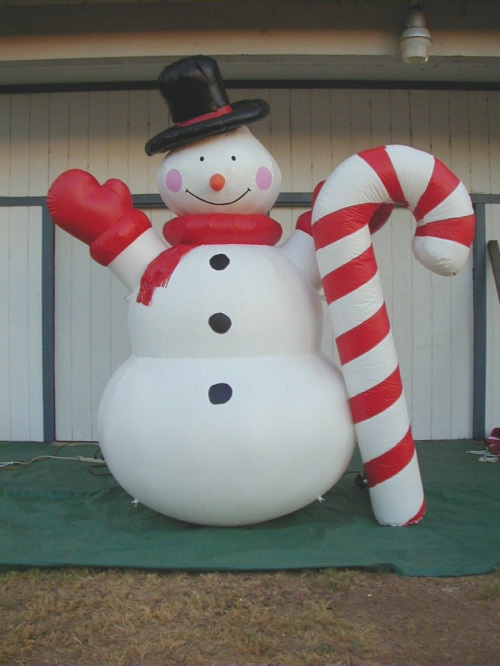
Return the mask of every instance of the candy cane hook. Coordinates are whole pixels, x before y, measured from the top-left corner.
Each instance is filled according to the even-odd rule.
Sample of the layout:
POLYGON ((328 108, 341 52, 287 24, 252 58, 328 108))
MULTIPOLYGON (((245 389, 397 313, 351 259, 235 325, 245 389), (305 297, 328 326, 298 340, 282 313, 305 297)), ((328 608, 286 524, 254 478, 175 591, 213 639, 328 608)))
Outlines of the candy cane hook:
POLYGON ((348 158, 331 174, 317 195, 312 214, 312 228, 318 263, 346 385, 375 517, 380 523, 399 526, 418 522, 425 513, 425 499, 392 335, 371 240, 371 231, 376 231, 388 217, 394 205, 407 206, 418 222, 412 246, 414 255, 424 266, 441 275, 453 275, 465 264, 474 235, 474 218, 470 198, 464 186, 448 168, 430 154, 406 146, 392 145, 368 150, 348 158))

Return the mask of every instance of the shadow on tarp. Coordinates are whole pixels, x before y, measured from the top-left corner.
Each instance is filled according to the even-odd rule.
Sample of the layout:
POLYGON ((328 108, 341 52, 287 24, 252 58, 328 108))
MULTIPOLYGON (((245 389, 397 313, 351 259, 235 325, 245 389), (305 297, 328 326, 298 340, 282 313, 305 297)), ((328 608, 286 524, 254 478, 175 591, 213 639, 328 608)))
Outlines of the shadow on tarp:
MULTIPOLYGON (((354 485, 355 472, 348 474, 320 501, 283 518, 253 526, 230 528, 214 528, 195 526, 165 517, 132 502, 132 498, 121 489, 103 466, 92 470, 87 463, 48 460, 35 463, 21 471, 0 470, 0 568, 4 570, 25 568, 74 566, 209 571, 279 570, 342 567, 389 571, 408 576, 459 576, 492 572, 500 562, 500 531, 497 526, 500 491, 500 464, 481 463, 468 450, 485 448, 482 444, 468 440, 420 442, 417 446, 427 500, 427 513, 421 523, 405 528, 382 527, 372 517, 368 492, 354 485)), ((36 456, 54 453, 54 445, 33 443, 0 443, 0 461, 29 460, 36 456)), ((97 447, 90 445, 77 445, 58 450, 59 457, 94 456, 97 447)), ((357 455, 350 466, 351 473, 362 469, 357 455)))

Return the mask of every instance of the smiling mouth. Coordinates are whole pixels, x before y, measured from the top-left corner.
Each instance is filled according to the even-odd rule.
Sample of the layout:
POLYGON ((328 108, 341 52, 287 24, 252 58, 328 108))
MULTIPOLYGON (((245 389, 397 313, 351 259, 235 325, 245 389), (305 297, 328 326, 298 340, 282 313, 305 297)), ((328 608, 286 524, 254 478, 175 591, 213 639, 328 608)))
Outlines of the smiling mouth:
POLYGON ((189 194, 195 198, 205 203, 216 206, 220 206, 229 205, 234 203, 242 199, 247 193, 251 191, 248 187, 247 190, 241 195, 235 199, 231 201, 219 203, 220 202, 213 202, 202 198, 198 196, 192 192, 188 189, 184 191, 189 194))

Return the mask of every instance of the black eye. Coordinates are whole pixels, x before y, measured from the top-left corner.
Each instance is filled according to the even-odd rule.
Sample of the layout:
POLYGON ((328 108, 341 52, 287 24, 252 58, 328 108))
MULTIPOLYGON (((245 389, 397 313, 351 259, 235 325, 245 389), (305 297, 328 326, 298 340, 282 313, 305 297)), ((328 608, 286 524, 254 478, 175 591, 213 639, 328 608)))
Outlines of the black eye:
POLYGON ((203 162, 205 158, 203 157, 205 156, 202 156, 199 158, 201 162, 203 162))
POLYGON ((236 161, 236 157, 233 155, 232 157, 231 155, 231 160, 234 161, 236 161))

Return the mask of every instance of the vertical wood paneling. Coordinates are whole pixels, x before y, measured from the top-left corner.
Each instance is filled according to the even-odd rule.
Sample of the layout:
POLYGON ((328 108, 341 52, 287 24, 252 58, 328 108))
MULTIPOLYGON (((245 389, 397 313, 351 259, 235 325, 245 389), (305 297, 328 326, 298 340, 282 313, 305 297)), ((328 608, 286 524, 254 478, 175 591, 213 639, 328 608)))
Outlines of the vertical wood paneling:
MULTIPOLYGON (((90 319, 88 323, 90 344, 89 349, 90 356, 87 361, 90 372, 91 402, 91 422, 87 423, 85 433, 80 433, 80 439, 96 439, 95 423, 99 398, 112 371, 111 360, 111 331, 112 321, 111 310, 112 306, 110 285, 111 277, 105 269, 91 261, 87 256, 85 260, 88 265, 90 285, 89 306, 90 319)), ((89 144, 87 168, 97 179, 100 183, 104 183, 110 176, 110 146, 115 136, 109 122, 109 108, 112 103, 110 93, 102 92, 90 96, 88 111, 88 128, 89 144)), ((81 290, 88 285, 81 285, 81 290)))
POLYGON ((18 429, 22 439, 29 438, 29 368, 27 363, 28 355, 28 287, 27 283, 28 275, 28 253, 27 242, 29 226, 27 211, 22 208, 11 209, 8 253, 9 269, 8 291, 9 295, 9 347, 11 362, 11 411, 12 427, 18 429))
POLYGON ((29 190, 29 169, 26 167, 29 162, 30 118, 30 98, 26 95, 11 97, 11 130, 10 134, 11 148, 10 154, 9 193, 12 196, 20 196, 26 194, 29 190))
POLYGON ((470 148, 469 113, 469 100, 470 94, 463 91, 452 91, 448 93, 450 104, 450 112, 449 127, 450 141, 452 148, 450 159, 450 168, 464 184, 467 189, 471 192, 471 171, 470 148))
MULTIPOLYGON (((433 333, 432 318, 432 274, 421 266, 418 262, 411 260, 412 282, 415 288, 411 296, 413 332, 412 341, 412 357, 413 361, 412 376, 412 385, 410 409, 415 437, 420 438, 426 433, 432 433, 433 394, 432 396, 432 337, 433 333)), ((410 141, 412 146, 419 149, 430 151, 430 142, 429 95, 428 91, 412 91, 410 95, 410 141)))
POLYGON ((149 162, 152 160, 145 154, 144 145, 149 138, 148 109, 149 94, 144 91, 129 91, 128 108, 129 112, 128 119, 128 159, 129 163, 128 172, 128 178, 127 182, 132 192, 137 193, 144 193, 150 191, 149 178, 149 162))
POLYGON ((411 139, 410 91, 400 90, 391 90, 389 93, 389 102, 388 111, 390 119, 391 143, 396 144, 411 145, 411 139))
MULTIPOLYGON (((88 415, 92 412, 93 403, 92 399, 91 366, 92 349, 88 323, 91 322, 91 263, 86 245, 71 239, 70 249, 71 263, 70 281, 72 294, 69 313, 71 325, 70 347, 71 359, 69 373, 69 390, 72 397, 72 439, 86 439, 85 434, 88 427, 88 415)), ((70 97, 69 130, 69 163, 71 167, 81 164, 88 165, 89 157, 89 93, 79 93, 70 97)))
POLYGON ((23 208, 13 208, 10 215, 10 227, 8 251, 9 273, 8 279, 9 307, 9 346, 10 362, 11 428, 19 433, 21 439, 30 439, 29 417, 30 407, 29 342, 29 259, 28 248, 29 226, 28 211, 23 208))
MULTIPOLYGON (((99 399, 111 373, 128 356, 129 348, 126 324, 125 290, 106 269, 91 261, 87 246, 57 230, 56 238, 56 433, 59 440, 92 440, 97 438, 95 423, 99 399), (68 283, 72 286, 69 294, 65 287, 68 283)), ((88 169, 102 182, 111 177, 120 177, 127 183, 129 171, 127 130, 128 120, 128 93, 97 93, 96 97, 82 92, 74 102, 79 107, 69 111, 70 126, 67 152, 69 166, 88 169)))
MULTIPOLYGON (((488 93, 481 91, 472 91, 469 96, 470 153, 471 159, 471 180, 470 187, 473 192, 490 192, 491 182, 489 164, 489 159, 491 147, 489 141, 490 128, 488 122, 488 93)), ((492 150, 499 149, 496 145, 492 150)))
POLYGON ((42 191, 46 191, 48 187, 48 169, 47 169, 49 149, 49 94, 39 94, 36 99, 36 104, 34 98, 30 96, 30 109, 33 108, 34 112, 30 112, 30 126, 29 131, 30 135, 29 152, 29 168, 28 172, 29 176, 29 195, 35 195, 42 191))
POLYGON ((11 140, 11 115, 12 97, 8 95, 0 95, 0 145, 2 152, 2 159, 0 159, 0 195, 6 196, 10 194, 10 159, 11 151, 16 149, 11 140))
MULTIPOLYGON (((0 332, 0 439, 12 439, 11 416, 11 401, 13 397, 11 390, 11 365, 10 342, 10 292, 8 298, 0 299, 0 320, 2 324, 0 332)), ((0 208, 0 283, 5 286, 9 285, 9 263, 8 259, 10 230, 9 218, 10 214, 10 208, 0 208)))
POLYGON ((372 107, 380 109, 384 109, 384 113, 376 113, 371 115, 371 146, 377 146, 392 143, 391 130, 390 103, 390 91, 370 91, 370 111, 372 107))
MULTIPOLYGON (((146 140, 150 139, 158 133, 166 129, 170 124, 167 107, 162 97, 155 90, 144 93, 145 97, 145 109, 148 113, 147 118, 148 127, 146 140)), ((148 192, 157 192, 156 178, 156 174, 163 157, 162 155, 158 155, 147 157, 142 147, 140 156, 145 155, 148 177, 148 192)))
MULTIPOLYGON (((67 93, 58 93, 49 95, 49 144, 48 167, 48 182, 52 183, 59 174, 69 168, 68 159, 69 108, 69 99, 70 95, 67 93)), ((43 195, 47 193, 42 191, 36 194, 43 195)), ((36 104, 36 97, 32 101, 36 104)))
MULTIPOLYGON (((450 437, 452 424, 451 417, 452 391, 452 322, 451 299, 452 279, 446 277, 433 275, 431 281, 432 353, 432 394, 440 396, 442 405, 435 405, 437 400, 433 399, 431 409, 431 439, 446 439, 450 437)), ((429 148, 430 152, 449 166, 450 160, 449 123, 448 112, 448 95, 439 91, 429 96, 429 123, 430 141, 429 148)))
POLYGON ((28 218, 28 264, 27 268, 28 280, 27 320, 28 336, 28 350, 27 348, 29 379, 29 408, 30 440, 43 440, 44 430, 43 405, 42 342, 42 291, 40 281, 42 270, 42 216, 41 208, 31 208, 26 211, 28 218))
MULTIPOLYGON (((90 319, 90 264, 87 247, 57 229, 56 234, 55 317, 55 339, 56 343, 55 366, 56 398, 56 435, 59 440, 85 439, 82 435, 86 430, 92 405, 91 394, 91 375, 89 366, 90 352, 90 338, 88 326, 90 319)), ((88 119, 89 97, 88 93, 79 93, 69 96, 67 147, 66 146, 68 167, 87 168, 89 156, 88 135, 88 119)))
POLYGON ((310 91, 292 90, 290 93, 290 125, 291 147, 291 163, 292 165, 290 187, 291 191, 311 191, 315 185, 312 178, 312 165, 314 158, 312 153, 311 130, 311 106, 310 91))
MULTIPOLYGON (((54 278, 55 312, 54 338, 55 346, 55 392, 56 414, 56 436, 62 440, 72 440, 72 394, 63 378, 70 376, 71 370, 66 367, 71 364, 71 303, 73 296, 70 289, 71 261, 71 246, 74 241, 56 227, 55 234, 55 274, 54 278)), ((49 183, 53 182, 58 175, 69 168, 68 140, 69 130, 70 95, 66 93, 50 94, 49 119, 49 137, 50 147, 48 169, 49 183)))
POLYGON ((460 273, 453 278, 451 293, 451 328, 452 365, 451 370, 451 438, 467 436, 472 432, 472 411, 467 406, 472 405, 473 387, 473 317, 472 286, 472 261, 470 257, 467 264, 460 273))
MULTIPOLYGON (((472 415, 470 409, 465 409, 464 405, 472 404, 473 384, 473 360, 472 356, 473 342, 472 283, 472 261, 470 260, 461 273, 453 278, 452 287, 452 319, 453 323, 452 344, 453 352, 451 413, 452 417, 452 437, 461 432, 472 433, 472 415), (460 336, 456 335, 456 331, 461 331, 460 336)), ((471 185, 471 170, 469 124, 469 102, 470 94, 463 91, 452 91, 448 93, 449 105, 450 168, 470 191, 471 185)))
MULTIPOLYGON (((498 92, 373 90, 229 90, 231 100, 260 96, 270 102, 272 115, 250 127, 278 161, 283 175, 282 191, 309 191, 341 162, 356 151, 387 143, 403 143, 431 152, 450 166, 471 191, 500 193, 499 98, 498 92)), ((101 182, 112 176, 123 179, 134 193, 156 192, 156 171, 163 156, 146 157, 144 142, 169 124, 166 106, 156 91, 113 92, 0 96, 0 142, 7 158, 0 162, 0 194, 13 196, 44 195, 50 182, 68 167, 88 168, 101 182)), ((408 212, 396 210, 384 228, 374 236, 374 244, 397 347, 416 438, 468 437, 471 428, 472 336, 471 264, 452 280, 432 275, 412 258, 410 248, 415 223, 408 212)), ((56 369, 57 435, 59 439, 95 439, 95 414, 102 389, 112 371, 129 354, 124 287, 103 268, 92 263, 85 246, 58 230, 56 234, 56 369)), ((9 379, 0 390, 0 422, 12 424, 12 415, 2 398, 27 394, 31 401, 24 411, 36 432, 39 397, 30 384, 39 382, 36 362, 11 386, 10 364, 26 363, 18 358, 23 348, 27 358, 36 358, 39 294, 31 287, 38 277, 38 214, 12 212, 8 217, 3 209, 0 224, 1 250, 12 253, 9 262, 1 262, 0 273, 6 285, 24 279, 26 287, 21 298, 12 293, 1 314, 9 321, 9 333, 0 338, 0 366, 9 379), (20 321, 28 322, 22 331, 20 321)), ((488 426, 500 425, 500 341, 498 337, 500 308, 488 276, 488 426)), ((300 209, 275 208, 271 213, 284 227, 284 239, 293 231, 300 209)), ((499 238, 500 206, 490 206, 487 217, 487 238, 499 238)), ((171 213, 157 208, 150 213, 158 233, 171 213)), ((322 347, 333 356, 333 336, 325 329, 322 347)))
POLYGON ((331 106, 331 112, 330 121, 332 140, 332 147, 333 167, 337 166, 352 154, 351 128, 351 104, 350 97, 351 91, 347 90, 330 90, 331 106))
POLYGON ((41 320, 41 209, 18 208, 0 208, 0 276, 6 295, 0 307, 0 318, 2 325, 0 332, 0 439, 8 439, 34 441, 43 439, 42 367, 41 320))
POLYGON ((108 92, 98 92, 89 96, 88 115, 88 134, 89 138, 88 155, 88 161, 70 165, 74 168, 88 169, 101 184, 109 178, 109 94, 108 92))
MULTIPOLYGON (((468 96, 469 116, 470 174, 470 187, 477 192, 489 192, 491 185, 491 169, 485 168, 488 163, 491 150, 498 151, 498 142, 495 146, 490 143, 490 129, 488 118, 489 93, 475 91, 468 96)), ((487 349, 486 353, 487 363, 486 372, 487 380, 487 396, 495 393, 495 379, 489 386, 488 375, 490 370, 488 366, 489 347, 497 346, 486 330, 486 339, 487 349)), ((491 216, 492 210, 488 206, 486 221, 486 242, 489 233, 493 233, 493 220, 491 216)), ((488 311, 488 295, 491 302, 491 287, 487 283, 487 313, 488 311)), ((486 246, 480 249, 488 263, 486 246)), ((489 324, 495 317, 495 313, 491 313, 489 324)), ((491 273, 487 278, 491 279, 491 273)), ((498 117, 495 122, 498 124, 498 117)), ((493 368, 495 363, 493 360, 493 368)))
POLYGON ((113 91, 108 93, 109 97, 108 136, 108 177, 117 178, 130 185, 129 156, 128 133, 128 111, 129 91, 113 91))
POLYGON ((332 112, 330 91, 326 90, 309 90, 310 102, 310 139, 312 163, 311 166, 311 189, 315 187, 318 183, 326 179, 333 169, 334 160, 333 159, 331 135, 330 122, 332 112))
MULTIPOLYGON (((472 259, 468 263, 461 272, 450 281, 451 285, 449 302, 451 327, 450 338, 451 355, 450 364, 450 437, 460 436, 459 432, 472 432, 472 412, 462 407, 472 402, 473 348, 472 259), (460 336, 455 333, 461 331, 460 336)), ((441 133, 448 137, 448 147, 440 146, 440 156, 460 179, 466 176, 469 159, 467 134, 456 136, 457 126, 463 123, 460 106, 455 104, 453 97, 454 93, 448 93, 448 113, 447 122, 443 121, 441 133)))
POLYGON ((372 139, 372 117, 371 119, 372 110, 371 106, 372 92, 368 90, 351 90, 350 95, 351 139, 351 153, 356 153, 360 151, 373 146, 372 139))
POLYGON ((291 191, 292 185, 292 152, 290 130, 290 91, 284 90, 274 90, 270 92, 269 101, 271 108, 270 122, 271 134, 271 142, 268 148, 279 165, 282 176, 282 191, 291 191))

